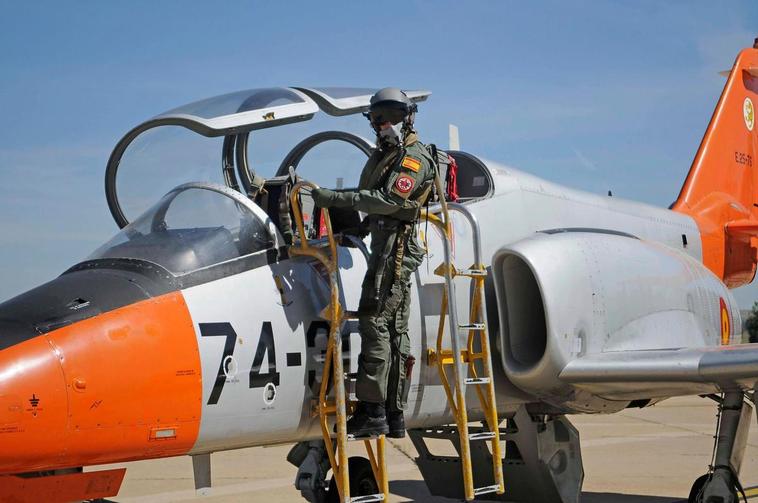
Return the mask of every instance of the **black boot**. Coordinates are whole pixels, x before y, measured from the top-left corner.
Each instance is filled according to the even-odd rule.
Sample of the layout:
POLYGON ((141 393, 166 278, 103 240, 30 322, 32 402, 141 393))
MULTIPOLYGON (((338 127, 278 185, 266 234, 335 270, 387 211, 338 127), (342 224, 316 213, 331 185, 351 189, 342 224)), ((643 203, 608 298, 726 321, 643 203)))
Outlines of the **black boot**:
POLYGON ((392 438, 404 438, 406 434, 403 410, 392 411, 390 408, 387 413, 387 419, 389 430, 387 437, 392 438))
POLYGON ((347 422, 347 434, 355 438, 374 437, 389 433, 384 404, 380 404, 367 402, 359 402, 353 415, 347 422))

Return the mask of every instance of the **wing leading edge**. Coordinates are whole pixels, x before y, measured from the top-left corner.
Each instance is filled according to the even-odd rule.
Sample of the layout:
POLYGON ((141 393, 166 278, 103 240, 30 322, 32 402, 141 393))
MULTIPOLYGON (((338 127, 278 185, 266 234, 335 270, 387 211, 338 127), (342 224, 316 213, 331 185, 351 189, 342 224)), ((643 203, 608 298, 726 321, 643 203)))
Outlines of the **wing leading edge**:
POLYGON ((559 377, 563 381, 608 399, 625 400, 720 392, 726 389, 740 388, 744 390, 753 390, 758 380, 758 345, 744 344, 730 346, 660 350, 644 350, 609 352, 585 356, 572 361, 564 368, 559 377))

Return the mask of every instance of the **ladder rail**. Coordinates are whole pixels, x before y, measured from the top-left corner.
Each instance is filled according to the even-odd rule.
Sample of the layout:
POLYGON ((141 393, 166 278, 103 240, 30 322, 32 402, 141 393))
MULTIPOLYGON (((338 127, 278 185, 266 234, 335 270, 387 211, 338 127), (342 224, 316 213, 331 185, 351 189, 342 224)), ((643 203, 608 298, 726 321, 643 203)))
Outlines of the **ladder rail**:
MULTIPOLYGON (((451 406, 453 410, 460 437, 460 450, 466 500, 473 500, 474 494, 470 450, 470 445, 468 439, 468 424, 467 409, 465 405, 465 378, 459 343, 459 322, 456 309, 449 308, 447 314, 453 357, 453 376, 455 383, 455 400, 450 400, 451 393, 448 389, 447 379, 441 357, 438 361, 438 367, 451 406)), ((443 203, 442 208, 443 215, 447 215, 445 223, 437 217, 429 219, 429 214, 426 215, 427 220, 440 229, 444 237, 443 246, 445 269, 445 289, 443 301, 448 300, 444 304, 449 306, 456 299, 455 292, 455 287, 449 265, 452 259, 450 241, 448 232, 451 228, 446 206, 443 203)), ((438 335, 437 348, 441 350, 441 338, 444 331, 440 328, 438 335)))
POLYGON ((345 311, 341 308, 339 289, 337 244, 333 233, 328 209, 322 209, 327 236, 328 254, 321 248, 310 245, 306 236, 303 216, 298 195, 303 188, 319 188, 316 184, 302 180, 293 186, 290 196, 290 201, 299 234, 299 241, 290 247, 290 254, 311 257, 321 262, 328 272, 330 291, 330 302, 325 312, 330 324, 330 328, 318 400, 319 423, 341 502, 350 503, 355 500, 366 501, 388 501, 389 490, 385 459, 385 439, 384 434, 377 439, 376 451, 372 448, 370 440, 365 440, 365 445, 376 481, 381 493, 367 497, 351 498, 350 491, 347 449, 346 412, 348 406, 344 378, 341 333, 341 327, 345 317, 345 311), (330 413, 336 415, 336 449, 332 440, 327 418, 330 413), (330 402, 328 398, 329 393, 330 371, 334 401, 330 402))
MULTIPOLYGON (((488 356, 481 359, 485 374, 490 376, 490 381, 486 386, 487 401, 483 398, 480 386, 476 386, 477 393, 485 412, 488 425, 491 431, 498 432, 499 424, 497 415, 496 398, 494 387, 494 380, 488 331, 479 331, 481 347, 481 352, 488 356)), ((467 220, 472 231, 473 253, 474 264, 470 269, 486 269, 482 260, 481 232, 478 220, 475 215, 460 203, 448 203, 448 210, 452 210, 464 216, 467 220)), ((484 323, 485 315, 483 307, 485 276, 477 276, 472 278, 475 289, 475 293, 471 308, 472 313, 471 320, 484 323)), ((499 487, 498 494, 504 492, 504 480, 503 476, 501 446, 498 434, 491 442, 493 461, 493 475, 496 483, 499 487)), ((469 354, 473 354, 473 343, 474 331, 469 331, 469 354)), ((475 359, 469 358, 469 368, 476 372, 475 359)))
MULTIPOLYGON (((436 360, 438 370, 448 402, 455 417, 457 417, 458 409, 444 366, 446 362, 441 357, 436 360)), ((440 324, 439 322, 436 344, 437 355, 442 355, 443 351, 442 347, 444 332, 444 324, 447 313, 447 290, 443 290, 443 294, 440 317, 440 324)), ((454 355, 451 350, 450 354, 454 355)))
MULTIPOLYGON (((487 272, 471 274, 475 271, 486 271, 482 259, 481 237, 478 219, 464 206, 457 203, 448 203, 443 199, 433 213, 429 209, 421 216, 441 231, 444 257, 442 269, 445 282, 437 341, 437 355, 436 362, 441 379, 458 427, 460 442, 465 499, 472 500, 479 492, 473 486, 473 478, 471 465, 467 410, 465 403, 465 385, 469 371, 476 380, 479 376, 475 360, 482 360, 484 374, 489 377, 485 382, 475 383, 476 394, 485 413, 486 423, 491 431, 499 431, 488 331, 484 327, 484 284, 487 272), (477 329, 469 328, 466 349, 467 370, 463 369, 464 357, 459 346, 460 326, 456 307, 449 304, 456 302, 454 278, 459 272, 452 266, 451 236, 453 231, 450 216, 451 210, 465 216, 472 231, 472 238, 474 262, 468 274, 472 280, 474 289, 469 312, 470 326, 477 325, 477 329), (442 341, 446 313, 451 338, 453 369, 456 386, 454 401, 445 369, 446 360, 443 356, 442 341), (476 333, 480 336, 480 353, 475 352, 474 346, 476 333), (482 357, 476 358, 477 353, 482 357)), ((501 449, 499 435, 494 435, 491 440, 493 463, 493 475, 498 495, 504 492, 501 449)), ((438 179, 438 190, 441 194, 440 183, 438 179)))

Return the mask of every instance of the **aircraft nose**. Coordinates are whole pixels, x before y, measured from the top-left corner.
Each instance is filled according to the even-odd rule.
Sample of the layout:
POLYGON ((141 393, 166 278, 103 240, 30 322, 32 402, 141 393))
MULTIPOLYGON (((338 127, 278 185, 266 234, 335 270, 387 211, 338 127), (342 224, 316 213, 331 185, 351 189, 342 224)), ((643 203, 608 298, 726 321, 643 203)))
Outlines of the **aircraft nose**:
MULTIPOLYGON (((64 455, 65 428, 68 408, 66 389, 60 359, 45 336, 38 336, 0 349, 0 442, 2 446, 0 458, 0 473, 12 473, 22 471, 31 471, 49 466, 51 460, 64 455)), ((5 334, 0 333, 0 344, 5 334)))
POLYGON ((202 385, 199 354, 193 323, 181 292, 174 292, 147 299, 76 321, 35 336, 35 331, 3 337, 4 321, 0 317, 0 474, 26 472, 109 463, 140 458, 185 454, 195 443, 199 431, 202 400, 202 385))

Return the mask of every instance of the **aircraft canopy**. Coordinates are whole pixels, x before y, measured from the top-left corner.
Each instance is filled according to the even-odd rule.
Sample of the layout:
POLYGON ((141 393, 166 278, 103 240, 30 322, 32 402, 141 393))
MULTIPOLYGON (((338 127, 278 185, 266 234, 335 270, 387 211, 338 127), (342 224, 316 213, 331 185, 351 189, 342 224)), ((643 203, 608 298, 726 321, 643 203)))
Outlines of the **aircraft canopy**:
POLYGON ((211 183, 191 182, 175 188, 89 256, 86 260, 111 259, 129 259, 147 261, 159 265, 178 277, 220 264, 283 246, 283 242, 276 228, 264 211, 250 200, 238 192, 223 186, 211 183))
MULTIPOLYGON (((207 167, 216 164, 204 148, 193 148, 200 145, 175 141, 183 132, 196 139, 223 137, 223 145, 218 145, 215 155, 221 154, 223 182, 230 188, 248 193, 255 179, 255 172, 249 164, 247 155, 248 137, 252 131, 310 120, 319 110, 331 116, 344 116, 368 111, 370 98, 378 89, 366 88, 317 87, 270 87, 234 92, 194 102, 175 108, 146 121, 129 131, 118 143, 111 154, 106 171, 106 197, 112 214, 119 227, 126 226, 131 218, 139 214, 165 192, 160 179, 183 178, 183 182, 191 180, 208 180, 207 167)), ((365 152, 367 142, 351 135, 339 133, 336 139, 359 145, 365 152)), ((415 102, 424 101, 432 93, 421 90, 406 90, 407 95, 415 102)))
MULTIPOLYGON (((144 124, 158 122, 162 125, 169 124, 181 125, 205 136, 217 136, 270 127, 307 120, 320 110, 330 115, 337 116, 350 115, 367 111, 371 97, 378 89, 364 88, 318 87, 314 88, 302 87, 276 87, 245 90, 196 101, 168 111, 153 118, 144 124)), ((429 95, 429 91, 407 90, 408 97, 417 102, 425 100, 429 95)))

